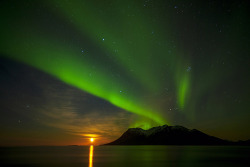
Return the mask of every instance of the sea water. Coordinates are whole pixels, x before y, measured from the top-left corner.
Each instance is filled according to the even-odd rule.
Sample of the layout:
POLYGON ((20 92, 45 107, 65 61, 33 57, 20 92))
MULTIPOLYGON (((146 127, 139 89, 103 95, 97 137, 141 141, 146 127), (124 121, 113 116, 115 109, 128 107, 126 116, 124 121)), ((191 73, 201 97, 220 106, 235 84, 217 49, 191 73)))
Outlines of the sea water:
POLYGON ((241 166, 250 167, 250 146, 64 146, 60 147, 56 146, 40 146, 38 147, 0 147, 0 167, 11 167, 15 166, 22 167, 93 167, 186 167, 184 166, 193 167, 237 167, 241 166))

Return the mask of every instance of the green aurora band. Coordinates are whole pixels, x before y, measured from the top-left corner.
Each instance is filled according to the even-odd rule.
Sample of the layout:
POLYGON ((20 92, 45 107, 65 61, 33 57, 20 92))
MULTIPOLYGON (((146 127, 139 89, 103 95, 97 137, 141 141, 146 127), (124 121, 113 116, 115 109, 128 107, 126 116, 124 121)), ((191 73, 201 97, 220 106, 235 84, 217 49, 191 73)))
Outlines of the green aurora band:
MULTIPOLYGON (((62 22, 77 34, 82 44, 74 43, 66 32, 57 32, 65 35, 65 39, 58 38, 56 30, 52 28, 45 29, 38 27, 47 21, 42 15, 35 19, 31 18, 27 20, 25 16, 35 14, 30 12, 25 12, 25 8, 20 9, 24 14, 20 16, 14 14, 2 20, 2 25, 10 25, 2 27, 1 36, 2 43, 0 47, 1 56, 24 63, 43 71, 55 77, 68 84, 106 100, 114 105, 133 113, 142 116, 133 126, 140 126, 146 129, 154 125, 160 125, 168 123, 167 119, 163 116, 162 111, 156 104, 148 103, 144 97, 159 94, 166 87, 171 86, 172 81, 176 90, 176 100, 180 109, 184 109, 190 89, 190 73, 186 71, 186 67, 190 65, 183 57, 181 53, 174 48, 163 45, 164 41, 171 39, 170 30, 166 32, 160 25, 153 24, 145 18, 151 17, 145 12, 136 7, 136 5, 130 7, 129 9, 120 2, 114 5, 115 7, 109 11, 102 11, 102 3, 74 1, 74 3, 65 1, 49 1, 43 4, 46 9, 52 14, 47 17, 54 17, 55 21, 62 22), (170 74, 168 78, 170 82, 162 82, 161 78, 165 76, 159 71, 168 71, 170 74), (115 73, 113 68, 118 69, 123 72, 123 77, 114 77, 115 73), (81 56, 81 50, 78 48, 87 48, 86 56, 81 56), (135 12, 135 15, 128 16, 124 10, 130 10, 135 12), (172 50, 170 55, 167 50, 172 50), (160 33, 169 34, 169 36, 160 33), (133 80, 133 84, 129 83, 133 80)), ((1 14, 8 13, 3 10, 1 14)))

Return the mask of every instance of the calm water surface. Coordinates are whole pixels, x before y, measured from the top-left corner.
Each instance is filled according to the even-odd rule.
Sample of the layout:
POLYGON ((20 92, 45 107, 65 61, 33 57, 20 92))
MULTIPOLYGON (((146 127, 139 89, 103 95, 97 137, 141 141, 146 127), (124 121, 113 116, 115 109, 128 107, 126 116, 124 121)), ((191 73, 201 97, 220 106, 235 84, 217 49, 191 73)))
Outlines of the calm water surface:
POLYGON ((187 166, 194 167, 223 167, 221 166, 230 167, 242 166, 249 167, 250 165, 250 147, 243 146, 237 147, 239 146, 88 146, 75 146, 53 147, 46 147, 6 147, 0 148, 0 166, 6 166, 45 167, 112 167, 183 167, 187 166))

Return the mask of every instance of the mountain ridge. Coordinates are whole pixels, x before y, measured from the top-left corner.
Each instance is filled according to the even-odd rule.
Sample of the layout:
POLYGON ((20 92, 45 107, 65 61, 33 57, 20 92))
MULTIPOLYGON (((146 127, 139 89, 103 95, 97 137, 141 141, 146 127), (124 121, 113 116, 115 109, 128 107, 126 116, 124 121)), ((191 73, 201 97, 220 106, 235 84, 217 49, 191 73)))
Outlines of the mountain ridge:
POLYGON ((116 140, 112 142, 105 144, 106 145, 249 145, 249 141, 242 141, 234 142, 226 140, 221 139, 204 133, 196 129, 189 129, 185 127, 177 125, 178 126, 172 126, 165 125, 161 126, 153 127, 147 130, 144 130, 140 128, 130 128, 125 132, 116 140))

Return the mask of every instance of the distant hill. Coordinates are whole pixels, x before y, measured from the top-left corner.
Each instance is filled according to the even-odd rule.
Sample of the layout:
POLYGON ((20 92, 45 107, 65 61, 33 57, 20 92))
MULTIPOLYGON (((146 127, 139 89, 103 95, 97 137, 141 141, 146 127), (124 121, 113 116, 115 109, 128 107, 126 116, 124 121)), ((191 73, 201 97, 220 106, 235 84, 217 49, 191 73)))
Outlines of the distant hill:
POLYGON ((245 141, 240 141, 236 142, 236 145, 246 145, 250 146, 250 139, 245 141))
POLYGON ((249 145, 249 141, 233 142, 225 140, 223 140, 219 138, 208 135, 198 130, 194 129, 191 130, 186 128, 182 126, 170 126, 164 125, 162 126, 154 127, 148 130, 144 130, 140 128, 131 128, 126 131, 121 137, 114 141, 104 145, 249 145))

